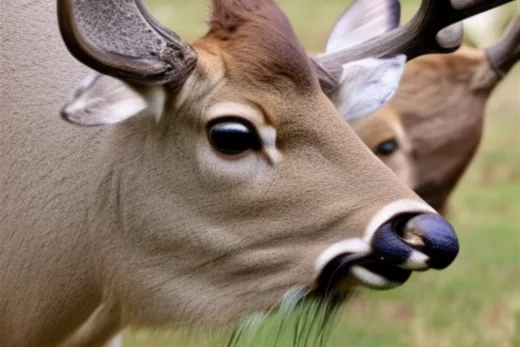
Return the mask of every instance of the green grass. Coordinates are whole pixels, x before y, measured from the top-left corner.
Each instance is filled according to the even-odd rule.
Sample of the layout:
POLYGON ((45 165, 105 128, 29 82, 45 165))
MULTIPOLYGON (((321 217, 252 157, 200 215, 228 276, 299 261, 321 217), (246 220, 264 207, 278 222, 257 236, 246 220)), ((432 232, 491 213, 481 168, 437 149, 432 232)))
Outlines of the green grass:
MULTIPOLYGON (((517 66, 495 91, 488 106, 485 135, 478 155, 452 198, 450 220, 457 229, 461 244, 460 255, 451 267, 441 272, 432 271, 414 276, 401 288, 385 292, 372 292, 366 291, 344 309, 329 342, 329 347, 369 347, 373 346, 396 347, 465 347, 511 347, 520 345, 520 269, 519 265, 520 191, 520 122, 520 70, 517 66)), ((336 18, 346 6, 347 1, 341 0, 320 1, 314 0, 280 0, 281 7, 286 11, 303 43, 309 51, 318 52, 323 46, 329 30, 336 18)), ((160 20, 176 30, 187 40, 193 40, 205 32, 204 19, 207 13, 207 0, 149 0, 154 12, 160 20)), ((223 346, 223 339, 187 339, 183 333, 155 333, 141 331, 125 333, 125 347, 138 347, 223 346)), ((405 20, 417 7, 417 1, 404 1, 403 11, 405 20)))

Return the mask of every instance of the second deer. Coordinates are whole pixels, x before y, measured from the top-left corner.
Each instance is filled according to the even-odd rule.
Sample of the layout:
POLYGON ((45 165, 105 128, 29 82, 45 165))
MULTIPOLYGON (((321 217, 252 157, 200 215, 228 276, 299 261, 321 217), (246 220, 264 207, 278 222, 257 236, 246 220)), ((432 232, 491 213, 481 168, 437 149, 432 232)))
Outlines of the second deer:
MULTIPOLYGON (((512 7, 504 6, 471 18, 470 22, 464 23, 473 42, 477 41, 476 35, 489 42, 489 37, 480 35, 482 28, 488 26, 490 33, 501 21, 513 17, 502 38, 495 44, 482 49, 466 44, 452 54, 432 54, 419 57, 406 64, 398 90, 391 100, 371 116, 349 122, 367 146, 402 180, 415 190, 418 194, 441 214, 446 214, 446 205, 449 197, 476 154, 482 136, 486 106, 494 90, 520 58, 520 16, 507 15, 514 13, 512 7)), ((327 45, 328 50, 334 47, 336 39, 349 30, 342 26, 344 19, 340 18, 333 29, 327 45)), ((393 11, 395 26, 399 21, 399 11, 393 11)), ((360 40, 364 39, 364 33, 359 33, 360 40)))

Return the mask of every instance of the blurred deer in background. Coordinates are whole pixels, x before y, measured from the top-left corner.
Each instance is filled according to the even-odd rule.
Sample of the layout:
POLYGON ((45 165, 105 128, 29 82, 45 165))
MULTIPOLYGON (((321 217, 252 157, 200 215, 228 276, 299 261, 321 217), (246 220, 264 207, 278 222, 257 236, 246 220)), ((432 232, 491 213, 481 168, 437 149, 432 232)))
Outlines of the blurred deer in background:
POLYGON ((390 12, 370 5, 373 0, 357 1, 350 11, 351 25, 375 37, 361 44, 310 57, 303 48, 286 17, 273 0, 213 0, 208 32, 190 45, 155 20, 141 0, 59 0, 3 3, 0 18, 2 29, 2 107, 0 186, 0 346, 5 347, 103 346, 125 327, 189 327, 196 325, 219 327, 258 312, 272 313, 286 304, 316 297, 320 306, 338 306, 359 286, 386 290, 403 284, 414 271, 447 268, 458 254, 458 240, 451 226, 372 155, 338 113, 339 108, 348 121, 374 112, 395 93, 405 61, 432 52, 451 52, 461 44, 460 26, 443 28, 504 2, 426 0, 410 24, 390 31, 398 2, 389 0, 390 12), (64 97, 84 69, 69 56, 95 71, 83 78, 66 103, 64 97), (367 5, 375 11, 357 11, 367 5))
MULTIPOLYGON (((454 53, 426 55, 407 63, 397 92, 389 102, 371 116, 349 122, 353 128, 369 148, 402 180, 415 190, 419 195, 439 212, 445 215, 447 200, 477 151, 482 134, 486 104, 496 86, 520 58, 520 17, 516 16, 499 42, 484 49, 464 45, 454 53)), ((465 26, 473 43, 481 37, 485 43, 490 41, 490 33, 495 33, 514 15, 514 8, 507 4, 496 9, 471 18, 465 26)), ((346 33, 341 18, 334 27, 326 51, 331 51, 337 39, 346 33)))

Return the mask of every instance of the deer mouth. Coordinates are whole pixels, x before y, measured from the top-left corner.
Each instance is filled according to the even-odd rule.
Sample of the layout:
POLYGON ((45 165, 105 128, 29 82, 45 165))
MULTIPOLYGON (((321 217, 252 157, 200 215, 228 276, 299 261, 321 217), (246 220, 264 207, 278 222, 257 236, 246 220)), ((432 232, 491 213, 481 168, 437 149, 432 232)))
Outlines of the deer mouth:
POLYGON ((384 260, 375 255, 363 256, 359 256, 355 254, 343 254, 331 260, 323 270, 318 279, 315 294, 321 297, 326 297, 340 293, 345 293, 350 291, 353 286, 360 286, 382 290, 395 288, 405 283, 411 275, 412 270, 405 269, 388 263, 384 260))
POLYGON ((348 252, 342 253, 329 260, 320 273, 317 282, 315 294, 321 297, 335 296, 342 293, 348 293, 354 287, 366 287, 372 289, 383 290, 395 288, 405 283, 411 275, 413 269, 408 269, 403 267, 413 251, 408 245, 401 247, 405 243, 400 241, 404 238, 402 230, 405 223, 416 215, 405 215, 397 220, 384 223, 375 233, 367 249, 360 246, 358 252, 348 252), (382 247, 382 251, 377 250, 382 247))

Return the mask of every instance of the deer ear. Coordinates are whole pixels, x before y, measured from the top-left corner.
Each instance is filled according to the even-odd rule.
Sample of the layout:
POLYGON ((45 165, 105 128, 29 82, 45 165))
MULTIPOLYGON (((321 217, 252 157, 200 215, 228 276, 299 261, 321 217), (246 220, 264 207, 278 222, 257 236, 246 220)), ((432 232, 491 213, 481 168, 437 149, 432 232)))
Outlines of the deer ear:
MULTIPOLYGON (((376 111, 393 96, 399 84, 406 58, 403 54, 392 58, 369 58, 348 63, 342 66, 342 71, 337 90, 332 98, 337 108, 345 120, 352 120, 366 116, 376 111)), ((391 30, 399 26, 401 9, 399 0, 355 0, 340 17, 334 26, 328 39, 326 46, 327 53, 348 48, 364 42, 391 30)))
POLYGON ((339 87, 332 100, 338 110, 345 120, 349 121, 369 115, 375 112, 393 96, 398 87, 406 60, 406 55, 399 55, 391 58, 368 58, 348 63, 344 65, 339 87))
POLYGON ((157 118, 161 117, 164 109, 166 95, 164 89, 159 86, 138 86, 132 85, 115 78, 100 74, 95 74, 82 81, 75 91, 71 101, 61 110, 61 117, 66 120, 72 123, 85 126, 94 126, 112 124, 118 123, 130 118, 141 114, 145 112, 153 113, 157 118))
POLYGON ((334 25, 327 42, 325 52, 330 52, 347 48, 368 40, 374 37, 378 36, 399 26, 401 9, 399 0, 355 0, 343 13, 334 25))

